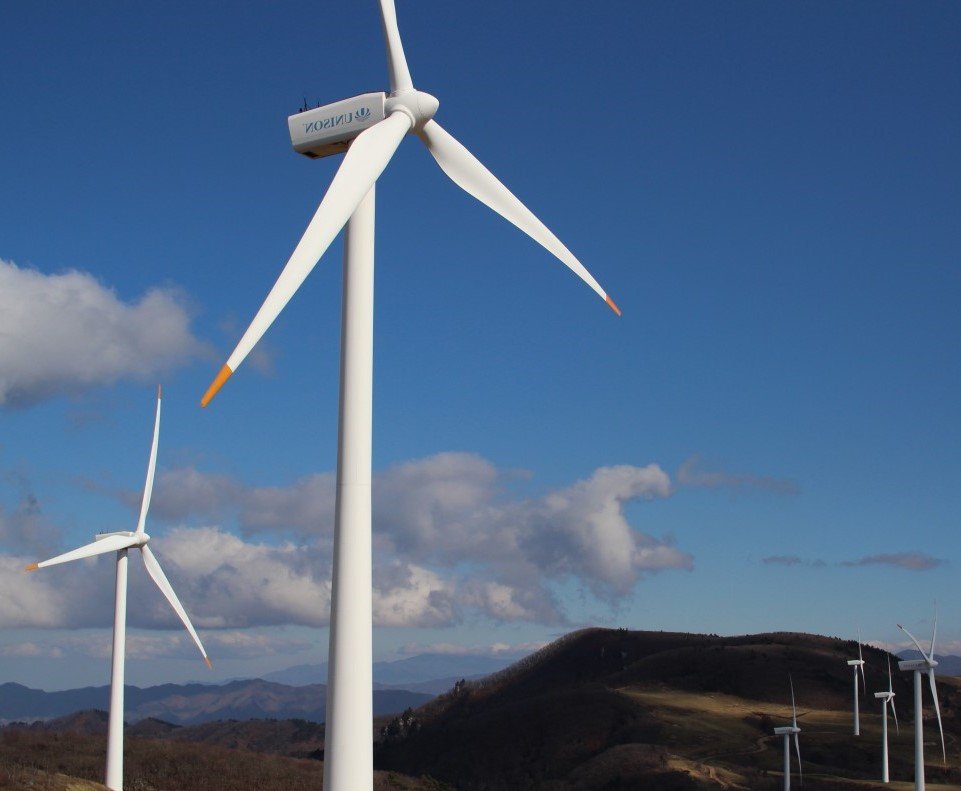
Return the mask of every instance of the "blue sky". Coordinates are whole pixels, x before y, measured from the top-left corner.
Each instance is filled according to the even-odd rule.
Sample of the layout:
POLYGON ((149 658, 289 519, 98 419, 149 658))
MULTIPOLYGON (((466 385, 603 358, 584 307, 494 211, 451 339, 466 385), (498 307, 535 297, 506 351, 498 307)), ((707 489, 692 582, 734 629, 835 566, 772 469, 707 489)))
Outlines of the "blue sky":
MULTIPOLYGON (((959 339, 961 164, 961 9, 955 3, 629 3, 396 1, 414 84, 441 99, 437 120, 471 150, 568 245, 624 310, 620 320, 549 254, 450 183, 416 139, 406 139, 378 185, 375 404, 377 658, 424 650, 522 650, 585 623, 728 633, 792 629, 900 643, 896 619, 928 635, 932 599, 940 599, 942 645, 961 654, 959 559, 959 339)), ((206 411, 197 402, 267 293, 331 180, 337 160, 310 161, 291 152, 285 118, 301 106, 387 88, 377 4, 373 3, 17 4, 6 9, 0 40, 0 541, 0 677, 50 688, 106 681, 113 584, 109 561, 20 575, 23 564, 88 541, 94 531, 132 528, 147 457, 157 382, 165 386, 157 491, 148 530, 216 665, 206 672, 133 559, 129 680, 140 684, 252 674, 325 658, 331 476, 335 461, 341 253, 338 240, 247 362, 206 411)))

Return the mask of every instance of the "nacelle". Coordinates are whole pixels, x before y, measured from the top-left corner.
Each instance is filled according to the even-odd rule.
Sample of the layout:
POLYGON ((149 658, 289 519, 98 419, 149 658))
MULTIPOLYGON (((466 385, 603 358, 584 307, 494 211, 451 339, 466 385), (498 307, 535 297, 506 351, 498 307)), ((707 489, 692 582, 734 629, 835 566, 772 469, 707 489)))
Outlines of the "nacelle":
POLYGON ((364 94, 289 116, 288 123, 292 144, 295 151, 311 158, 318 158, 345 152, 351 140, 363 131, 384 119, 386 94, 380 92, 364 94))

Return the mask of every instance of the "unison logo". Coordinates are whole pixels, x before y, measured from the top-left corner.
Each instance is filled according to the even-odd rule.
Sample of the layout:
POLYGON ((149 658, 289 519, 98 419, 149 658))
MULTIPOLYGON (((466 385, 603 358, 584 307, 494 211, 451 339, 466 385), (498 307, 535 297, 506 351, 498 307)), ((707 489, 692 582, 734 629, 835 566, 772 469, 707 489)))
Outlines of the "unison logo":
POLYGON ((304 123, 304 133, 307 134, 324 130, 334 129, 341 126, 349 124, 355 121, 362 121, 368 119, 372 113, 368 107, 362 107, 354 111, 340 114, 326 118, 304 123))

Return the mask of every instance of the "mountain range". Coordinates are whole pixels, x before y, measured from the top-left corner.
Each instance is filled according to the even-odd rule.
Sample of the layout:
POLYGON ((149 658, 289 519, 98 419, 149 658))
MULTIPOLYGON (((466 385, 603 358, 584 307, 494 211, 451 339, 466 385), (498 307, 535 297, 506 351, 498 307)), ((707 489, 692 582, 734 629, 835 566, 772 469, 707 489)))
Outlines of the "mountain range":
MULTIPOLYGON (((148 718, 154 718, 180 725, 193 724, 223 719, 243 720, 264 718, 277 719, 303 719, 323 723, 325 716, 326 686, 320 684, 296 687, 256 679, 230 682, 224 685, 162 685, 145 688, 125 685, 125 721, 132 723, 148 718)), ((82 710, 107 708, 109 703, 109 686, 94 687, 56 692, 46 692, 11 683, 0 685, 0 720, 7 722, 54 718, 82 710)), ((374 714, 383 714, 403 711, 407 708, 419 706, 431 698, 431 694, 401 690, 376 690, 373 695, 374 714)))

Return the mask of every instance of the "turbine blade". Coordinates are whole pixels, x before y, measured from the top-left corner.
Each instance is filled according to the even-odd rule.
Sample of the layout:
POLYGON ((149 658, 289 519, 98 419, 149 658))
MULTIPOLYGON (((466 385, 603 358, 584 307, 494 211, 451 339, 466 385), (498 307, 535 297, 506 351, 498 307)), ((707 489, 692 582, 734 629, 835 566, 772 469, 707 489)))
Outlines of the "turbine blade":
POLYGON ((621 311, 589 272, 558 238, 480 162, 460 143, 432 119, 417 133, 446 175, 465 191, 513 224, 545 248, 566 265, 600 296, 616 314, 620 315, 621 311))
POLYGON ((890 653, 887 653, 887 661, 889 680, 889 692, 893 694, 893 682, 891 670, 890 653))
POLYGON ((364 131, 354 140, 310 223, 269 294, 235 349, 203 397, 201 403, 205 407, 237 368, 284 308, 380 175, 410 128, 410 118, 402 112, 395 112, 387 118, 364 131))
POLYGON ((136 531, 136 535, 143 535, 145 528, 145 522, 151 500, 155 474, 158 446, 160 420, 162 393, 162 388, 158 384, 155 424, 142 501, 141 509, 136 531))
POLYGON ((156 558, 147 545, 142 545, 141 550, 143 559, 148 573, 170 604, 186 628, 191 637, 197 646, 207 666, 212 667, 210 660, 186 612, 175 593, 156 558))
POLYGON ((861 640, 861 635, 859 627, 858 630, 858 644, 859 656, 859 660, 863 661, 862 645, 861 640))
POLYGON ((920 645, 916 638, 905 628, 901 624, 897 624, 898 628, 902 630, 906 634, 907 634, 917 647, 923 658, 928 656, 920 645))
POLYGON ((392 94, 413 89, 412 79, 408 67, 397 22, 394 0, 380 0, 380 7, 382 19, 382 25, 386 43, 389 77, 392 94))
POLYGON ((862 691, 866 697, 866 682, 863 662, 859 667, 861 672, 862 682, 862 691))
POLYGON ((32 564, 26 568, 29 572, 37 569, 85 558, 121 550, 137 544, 138 538, 128 535, 117 535, 99 540, 41 562, 32 564))
POLYGON ((798 733, 794 732, 794 742, 796 750, 798 761, 799 785, 803 785, 803 772, 801 764, 801 758, 799 746, 799 738, 798 733))
POLYGON ((789 675, 789 680, 791 689, 792 711, 792 723, 793 727, 797 727, 797 716, 796 711, 795 698, 793 686, 793 678, 789 675))
POLYGON ((936 689, 934 669, 929 667, 928 671, 929 681, 937 717, 941 739, 943 756, 943 761, 946 765, 946 753, 944 737, 938 697, 936 689))
POLYGON ((928 657, 930 661, 934 661, 935 648, 935 644, 937 629, 937 622, 938 616, 937 607, 937 603, 935 600, 935 610, 934 625, 931 643, 930 655, 928 657))
POLYGON ((893 695, 890 699, 892 710, 894 717, 896 725, 897 732, 899 736, 899 725, 897 717, 895 704, 893 695))

